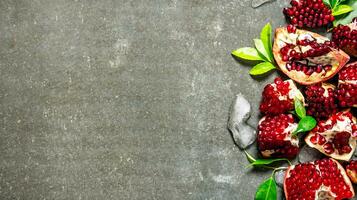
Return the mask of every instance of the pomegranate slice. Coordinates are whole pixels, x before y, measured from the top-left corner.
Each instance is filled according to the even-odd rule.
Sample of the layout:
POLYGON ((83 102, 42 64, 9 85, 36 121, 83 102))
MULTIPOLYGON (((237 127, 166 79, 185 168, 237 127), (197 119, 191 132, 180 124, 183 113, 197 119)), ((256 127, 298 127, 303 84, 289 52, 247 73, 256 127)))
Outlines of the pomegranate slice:
POLYGON ((357 183, 357 160, 353 160, 346 166, 346 170, 347 174, 352 182, 355 184, 357 183))
POLYGON ((294 98, 297 98, 304 102, 304 98, 301 92, 297 88, 292 80, 288 80, 284 81, 279 77, 274 80, 274 83, 266 85, 264 89, 262 94, 263 98, 260 107, 260 111, 265 114, 270 115, 274 115, 281 114, 294 109, 294 98))
POLYGON ((352 20, 352 23, 345 25, 338 25, 337 27, 333 29, 332 39, 338 47, 342 49, 347 53, 352 56, 357 57, 357 17, 352 20))
POLYGON ((355 150, 356 146, 356 142, 357 130, 356 120, 348 110, 344 110, 346 111, 339 112, 333 115, 328 119, 324 121, 320 121, 316 127, 309 133, 305 139, 305 142, 311 147, 315 148, 324 154, 333 158, 340 160, 349 160, 353 154, 355 150))
POLYGON ((337 106, 338 108, 335 87, 334 85, 326 83, 316 83, 318 84, 311 85, 306 87, 305 93, 307 105, 307 114, 315 117, 319 119, 326 119, 332 114, 337 112, 337 106))
POLYGON ((346 66, 340 71, 339 75, 338 96, 339 103, 341 107, 357 107, 357 61, 346 66))
POLYGON ((281 114, 274 116, 266 116, 261 119, 258 126, 258 136, 257 140, 259 149, 263 157, 277 157, 292 158, 296 156, 299 150, 299 145, 298 147, 299 142, 298 138, 292 136, 292 132, 296 129, 297 125, 294 121, 293 115, 289 114, 281 114))
POLYGON ((296 28, 291 26, 285 27, 277 28, 275 34, 275 39, 273 47, 273 53, 276 61, 282 72, 297 82, 304 85, 309 85, 327 80, 337 73, 348 61, 350 57, 344 52, 335 48, 333 43, 331 42, 327 38, 315 33, 308 31, 296 29, 296 28))
POLYGON ((330 200, 334 199, 338 200, 352 198, 355 194, 351 182, 346 174, 346 171, 335 159, 325 159, 319 160, 312 162, 300 164, 294 166, 290 166, 287 171, 285 176, 284 183, 284 189, 286 200, 330 200))
POLYGON ((313 0, 315 1, 309 0, 293 0, 290 2, 291 6, 290 8, 284 8, 283 12, 290 22, 292 24, 299 27, 308 27, 312 28, 325 26, 334 21, 334 16, 332 15, 332 11, 324 4, 322 0, 313 0))

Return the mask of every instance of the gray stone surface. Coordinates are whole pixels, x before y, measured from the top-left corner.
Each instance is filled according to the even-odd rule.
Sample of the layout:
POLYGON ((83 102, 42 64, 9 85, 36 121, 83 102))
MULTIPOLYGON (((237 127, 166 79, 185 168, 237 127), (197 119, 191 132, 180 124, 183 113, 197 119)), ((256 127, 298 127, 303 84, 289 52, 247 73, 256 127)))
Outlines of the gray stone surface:
POLYGON ((240 92, 251 100, 253 113, 249 123, 255 126, 259 117, 257 107, 264 84, 272 80, 276 73, 263 80, 254 80, 248 74, 249 67, 235 61, 229 52, 237 47, 251 46, 253 38, 258 37, 260 28, 270 20, 275 27, 285 24, 281 9, 288 1, 275 1, 253 10, 250 0, 57 0, 0 0, 0 199, 184 199, 233 199, 246 200, 253 199, 256 186, 271 173, 252 171, 246 168, 247 162, 243 153, 235 146, 227 129, 228 109, 235 95, 240 92))

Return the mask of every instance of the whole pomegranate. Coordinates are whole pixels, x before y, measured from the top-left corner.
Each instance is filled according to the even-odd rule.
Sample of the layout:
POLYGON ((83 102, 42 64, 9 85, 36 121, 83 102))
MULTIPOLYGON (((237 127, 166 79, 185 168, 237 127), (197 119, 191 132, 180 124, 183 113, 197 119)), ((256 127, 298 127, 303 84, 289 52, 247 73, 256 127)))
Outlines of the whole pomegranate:
POLYGON ((315 148, 324 154, 333 158, 340 160, 349 160, 353 154, 356 148, 357 130, 356 120, 348 110, 344 110, 333 115, 328 119, 324 121, 320 121, 316 127, 309 133, 305 139, 305 142, 311 147, 315 148))
POLYGON ((338 95, 337 94, 339 102, 339 103, 341 107, 357 107, 357 62, 355 62, 348 65, 341 70, 339 74, 338 95))
POLYGON ((282 72, 295 81, 304 85, 310 85, 316 83, 325 81, 333 77, 350 59, 349 55, 341 50, 335 48, 334 44, 325 37, 315 33, 298 29, 290 25, 287 27, 276 28, 275 37, 273 48, 274 57, 278 65, 282 72))
POLYGON ((352 182, 355 184, 357 183, 357 160, 353 160, 351 161, 350 161, 346 167, 346 170, 347 174, 352 182))
POLYGON ((324 4, 322 0, 293 0, 290 2, 291 6, 292 7, 286 8, 283 11, 283 12, 290 22, 291 24, 301 28, 303 27, 307 27, 312 28, 325 26, 334 21, 334 17, 332 14, 331 10, 324 4))
POLYGON ((352 23, 345 25, 339 25, 335 28, 333 30, 332 39, 338 47, 342 49, 347 53, 352 56, 357 57, 357 17, 353 19, 352 23))
POLYGON ((338 108, 337 101, 335 87, 334 85, 326 83, 316 83, 318 84, 311 85, 306 87, 305 92, 307 107, 307 114, 315 117, 318 119, 326 119, 332 114, 337 112, 337 106, 338 108))
POLYGON ((274 80, 274 83, 266 85, 263 91, 262 96, 262 101, 260 105, 260 111, 265 114, 270 115, 274 115, 281 114, 294 109, 294 98, 297 98, 304 102, 304 98, 302 94, 298 89, 292 80, 288 80, 284 81, 279 77, 274 80))
POLYGON ((317 161, 300 164, 294 166, 290 166, 287 170, 284 181, 284 189, 286 200, 330 200, 335 199, 337 200, 353 198, 355 194, 351 182, 346 174, 346 171, 335 159, 327 159, 317 160, 317 161))
POLYGON ((263 156, 267 158, 270 157, 277 157, 292 158, 296 156, 299 150, 299 142, 298 137, 292 136, 292 132, 296 129, 297 125, 294 121, 293 115, 289 114, 280 114, 275 116, 266 116, 261 119, 258 126, 258 136, 257 141, 259 150, 263 156))

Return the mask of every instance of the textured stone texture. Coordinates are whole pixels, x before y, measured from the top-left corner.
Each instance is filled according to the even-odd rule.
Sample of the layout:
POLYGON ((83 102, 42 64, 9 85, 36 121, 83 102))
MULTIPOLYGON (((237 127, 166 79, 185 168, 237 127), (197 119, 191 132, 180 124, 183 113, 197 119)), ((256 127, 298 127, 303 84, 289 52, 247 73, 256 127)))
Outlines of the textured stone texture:
POLYGON ((226 128, 229 106, 236 93, 241 92, 249 98, 253 106, 253 115, 249 122, 255 126, 258 119, 258 104, 264 83, 271 81, 276 73, 263 80, 254 80, 248 74, 249 67, 235 61, 229 52, 237 47, 252 46, 252 39, 258 37, 261 27, 270 20, 275 27, 285 24, 281 9, 287 1, 276 1, 253 10, 250 0, 92 0, 0 0, 0 199, 184 199, 235 199, 246 200, 253 199, 257 184, 269 176, 269 172, 254 172, 246 168, 247 162, 243 154, 234 144, 226 128))

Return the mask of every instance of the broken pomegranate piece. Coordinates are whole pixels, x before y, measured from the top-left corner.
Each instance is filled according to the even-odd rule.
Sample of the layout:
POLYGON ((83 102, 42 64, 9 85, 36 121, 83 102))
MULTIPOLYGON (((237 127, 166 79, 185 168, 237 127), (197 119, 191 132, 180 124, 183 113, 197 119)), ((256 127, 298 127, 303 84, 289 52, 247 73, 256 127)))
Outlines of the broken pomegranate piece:
POLYGON ((278 65, 282 72, 295 81, 304 85, 309 85, 327 80, 337 73, 349 60, 349 56, 341 50, 335 48, 335 45, 325 37, 315 33, 298 29, 294 29, 289 26, 288 27, 276 28, 275 37, 273 48, 274 57, 278 65))
POLYGON ((357 160, 352 160, 352 162, 351 160, 347 166, 346 165, 346 170, 347 174, 352 182, 355 184, 357 183, 357 160))
POLYGON ((352 23, 345 25, 339 25, 335 28, 333 29, 332 40, 336 45, 347 53, 352 56, 357 57, 357 17, 353 19, 352 23))
POLYGON ((312 28, 325 26, 334 21, 334 17, 332 14, 331 10, 324 4, 322 0, 293 0, 290 2, 291 6, 292 7, 286 8, 282 11, 288 19, 291 24, 301 28, 303 27, 307 27, 312 28))
POLYGON ((357 107, 357 61, 346 66, 340 71, 339 75, 338 96, 339 103, 341 107, 357 107))
POLYGON ((261 119, 258 126, 258 137, 257 141, 258 143, 258 147, 262 155, 267 158, 270 157, 277 157, 292 158, 296 156, 299 150, 299 145, 298 147, 299 142, 297 137, 292 136, 292 132, 296 129, 297 125, 294 121, 293 115, 289 114, 282 114, 274 116, 266 116, 261 119))
POLYGON ((287 171, 285 176, 284 183, 284 189, 286 200, 330 200, 335 199, 337 200, 353 198, 355 194, 351 182, 346 174, 346 172, 342 166, 334 159, 323 159, 312 162, 300 164, 294 166, 290 166, 287 171))
POLYGON ((260 111, 265 114, 270 115, 274 115, 281 114, 294 109, 294 98, 297 98, 303 102, 304 102, 304 98, 302 94, 298 89, 292 80, 288 80, 284 81, 280 78, 276 78, 273 83, 266 85, 263 91, 262 96, 262 101, 260 105, 260 111))
POLYGON ((353 154, 355 150, 356 146, 356 142, 357 130, 356 120, 348 110, 339 112, 331 116, 328 120, 320 121, 316 127, 309 133, 305 139, 305 142, 311 147, 315 148, 324 154, 333 158, 340 160, 349 160, 353 154))
POLYGON ((306 87, 305 92, 307 107, 307 114, 315 117, 318 119, 326 119, 332 114, 337 112, 337 106, 338 108, 337 101, 335 87, 334 85, 326 83, 316 83, 318 84, 311 85, 306 87))

